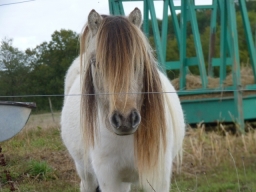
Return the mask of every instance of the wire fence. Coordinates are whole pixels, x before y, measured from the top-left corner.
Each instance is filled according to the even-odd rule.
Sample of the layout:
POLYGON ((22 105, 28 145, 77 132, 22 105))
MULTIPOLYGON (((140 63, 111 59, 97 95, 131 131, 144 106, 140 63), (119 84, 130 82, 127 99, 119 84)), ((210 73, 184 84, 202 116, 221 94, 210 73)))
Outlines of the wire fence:
POLYGON ((169 92, 129 92, 111 93, 103 93, 85 94, 45 94, 25 95, 6 95, 4 96, 0 95, 0 98, 5 98, 29 97, 57 97, 76 96, 88 96, 107 95, 122 95, 141 94, 180 94, 184 93, 189 94, 205 94, 224 93, 229 93, 236 92, 241 91, 239 92, 248 91, 256 91, 256 87, 255 89, 238 89, 222 90, 216 89, 218 90, 184 90, 169 92))
POLYGON ((23 1, 10 3, 0 4, 0 8, 2 6, 5 6, 17 4, 28 3, 26 2, 36 1, 34 0, 26 0, 28 1, 23 1))

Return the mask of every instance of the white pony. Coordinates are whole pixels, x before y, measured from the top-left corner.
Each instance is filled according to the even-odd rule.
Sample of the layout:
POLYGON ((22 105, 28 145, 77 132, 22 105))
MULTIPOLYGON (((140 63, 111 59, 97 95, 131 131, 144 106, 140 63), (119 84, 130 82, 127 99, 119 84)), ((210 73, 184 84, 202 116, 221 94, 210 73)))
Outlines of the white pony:
POLYGON ((170 181, 173 159, 180 153, 185 132, 184 116, 177 93, 166 76, 158 70, 157 63, 153 55, 153 51, 143 33, 140 29, 142 22, 141 12, 136 7, 127 18, 119 16, 103 16, 92 10, 88 17, 88 23, 85 27, 81 37, 80 57, 74 61, 67 73, 65 81, 65 94, 70 94, 65 97, 61 118, 61 135, 68 150, 74 160, 77 171, 81 179, 80 188, 81 192, 126 192, 130 191, 131 184, 137 182, 144 191, 168 192, 170 188, 170 181))

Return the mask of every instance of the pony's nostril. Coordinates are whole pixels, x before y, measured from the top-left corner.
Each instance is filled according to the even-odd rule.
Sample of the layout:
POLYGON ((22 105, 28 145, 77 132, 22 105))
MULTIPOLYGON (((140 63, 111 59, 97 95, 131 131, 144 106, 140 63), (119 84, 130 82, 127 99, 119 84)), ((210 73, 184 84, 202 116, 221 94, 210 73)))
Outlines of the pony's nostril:
POLYGON ((112 127, 113 125, 115 128, 119 128, 122 124, 122 120, 123 118, 121 114, 117 112, 116 112, 112 115, 111 120, 112 127))
POLYGON ((139 124, 141 120, 140 114, 136 111, 132 111, 130 115, 131 124, 133 128, 136 128, 139 124))
POLYGON ((118 112, 119 111, 115 111, 112 115, 110 119, 110 122, 114 129, 115 133, 119 135, 123 135, 132 134, 137 128, 140 123, 141 119, 140 114, 136 111, 138 110, 132 110, 128 116, 124 116, 123 114, 118 112))

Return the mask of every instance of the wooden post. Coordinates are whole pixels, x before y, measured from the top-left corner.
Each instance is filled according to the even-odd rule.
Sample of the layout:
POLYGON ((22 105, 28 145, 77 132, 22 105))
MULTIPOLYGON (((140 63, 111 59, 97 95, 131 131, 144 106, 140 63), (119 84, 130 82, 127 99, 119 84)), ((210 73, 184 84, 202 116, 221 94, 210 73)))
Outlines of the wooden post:
POLYGON ((48 97, 50 109, 51 111, 53 122, 55 122, 54 116, 52 108, 52 103, 50 97, 48 97))

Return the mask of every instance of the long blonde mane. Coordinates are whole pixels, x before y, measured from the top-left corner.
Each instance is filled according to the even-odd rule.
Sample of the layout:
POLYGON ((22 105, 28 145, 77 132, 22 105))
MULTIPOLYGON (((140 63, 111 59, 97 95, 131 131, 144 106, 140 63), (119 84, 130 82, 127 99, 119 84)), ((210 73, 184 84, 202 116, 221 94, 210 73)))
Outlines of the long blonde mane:
MULTIPOLYGON (((166 150, 166 125, 164 107, 164 99, 162 94, 158 94, 163 91, 157 68, 157 63, 153 55, 152 50, 147 40, 141 30, 133 24, 126 18, 119 16, 110 16, 103 19, 96 36, 96 46, 95 59, 96 57, 95 69, 101 78, 95 81, 101 81, 110 95, 109 96, 110 106, 114 106, 118 96, 116 93, 127 93, 130 89, 131 84, 133 81, 135 72, 141 75, 143 83, 141 111, 141 123, 138 129, 134 134, 134 142, 136 160, 139 173, 141 173, 148 169, 156 167, 159 161, 159 153, 166 150)), ((81 108, 82 128, 88 145, 93 147, 97 141, 96 137, 97 129, 97 121, 100 121, 97 117, 99 105, 98 106, 96 92, 93 83, 95 80, 91 71, 90 58, 90 51, 88 47, 90 43, 90 32, 87 26, 86 26, 81 36, 80 48, 81 66, 81 73, 84 73, 81 77, 82 87, 81 108)), ((130 94, 126 94, 124 101, 125 104, 130 94)))

